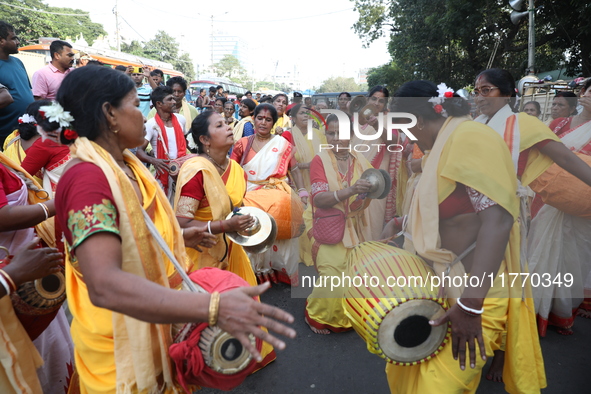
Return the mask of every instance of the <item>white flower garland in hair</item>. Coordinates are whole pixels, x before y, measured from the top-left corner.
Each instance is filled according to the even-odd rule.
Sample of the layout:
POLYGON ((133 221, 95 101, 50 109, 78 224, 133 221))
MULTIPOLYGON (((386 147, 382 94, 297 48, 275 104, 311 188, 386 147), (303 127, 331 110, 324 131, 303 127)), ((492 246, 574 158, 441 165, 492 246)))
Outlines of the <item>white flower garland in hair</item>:
POLYGON ((18 119, 18 123, 21 124, 26 123, 35 124, 36 122, 34 116, 25 113, 20 117, 18 119))
POLYGON ((64 128, 69 127, 74 120, 72 116, 69 111, 65 111, 62 106, 58 103, 54 101, 50 106, 44 106, 40 107, 39 112, 46 118, 51 122, 55 122, 59 123, 60 127, 64 128))
POLYGON ((443 108, 442 104, 444 103, 445 98, 449 98, 453 97, 454 90, 448 87, 447 87, 445 83, 441 83, 437 85, 438 95, 437 97, 433 97, 428 100, 428 102, 432 103, 434 111, 438 114, 442 115, 444 117, 448 117, 447 111, 443 108))
POLYGON ((186 137, 187 143, 188 141, 188 146, 191 150, 195 150, 198 148, 196 143, 195 142, 193 135, 190 131, 186 137))

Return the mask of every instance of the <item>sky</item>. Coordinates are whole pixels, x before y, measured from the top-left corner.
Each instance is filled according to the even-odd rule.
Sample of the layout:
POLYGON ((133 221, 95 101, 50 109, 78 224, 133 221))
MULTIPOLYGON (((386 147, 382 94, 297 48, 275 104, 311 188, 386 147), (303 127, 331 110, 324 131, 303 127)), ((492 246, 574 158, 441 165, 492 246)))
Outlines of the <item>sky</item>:
MULTIPOLYGON (((353 10, 354 3, 349 0, 300 0, 296 2, 264 2, 227 0, 211 1, 177 0, 171 3, 153 0, 117 0, 120 18, 120 33, 123 38, 144 41, 151 40, 159 30, 164 30, 180 43, 180 50, 189 53, 194 62, 202 68, 210 63, 210 42, 212 14, 214 34, 238 35, 248 44, 251 66, 247 71, 258 80, 271 80, 276 68, 279 75, 289 70, 298 74, 306 87, 319 86, 326 79, 332 77, 357 77, 360 68, 379 66, 391 60, 387 48, 387 39, 383 38, 371 44, 370 48, 363 48, 363 42, 351 28, 358 18, 358 13, 353 10)), ((77 0, 43 0, 50 6, 75 8, 88 12, 93 22, 101 23, 110 35, 114 35, 116 23, 114 12, 116 0, 81 2, 77 0)))

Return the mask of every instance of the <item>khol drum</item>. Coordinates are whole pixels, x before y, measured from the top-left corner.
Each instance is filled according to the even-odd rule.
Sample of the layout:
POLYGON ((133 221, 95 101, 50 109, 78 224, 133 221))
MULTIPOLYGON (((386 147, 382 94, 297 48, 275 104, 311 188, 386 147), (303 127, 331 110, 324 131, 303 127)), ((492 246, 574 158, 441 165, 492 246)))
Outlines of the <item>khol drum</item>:
POLYGON ((427 361, 436 355, 449 340, 452 328, 449 324, 436 327, 430 326, 429 321, 442 316, 448 308, 446 300, 438 297, 438 288, 432 288, 429 280, 434 274, 421 258, 398 248, 380 242, 367 242, 359 245, 351 252, 348 263, 351 286, 346 289, 343 301, 345 312, 350 319, 355 330, 366 342, 369 351, 396 365, 413 365, 427 361))

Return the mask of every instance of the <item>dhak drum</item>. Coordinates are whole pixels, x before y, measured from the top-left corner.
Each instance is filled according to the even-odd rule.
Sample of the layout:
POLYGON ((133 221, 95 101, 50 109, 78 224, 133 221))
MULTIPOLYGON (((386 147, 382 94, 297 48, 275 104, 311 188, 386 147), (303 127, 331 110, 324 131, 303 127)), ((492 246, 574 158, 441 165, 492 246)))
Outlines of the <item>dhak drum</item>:
POLYGON ((189 154, 169 161, 169 175, 174 176, 172 177, 177 176, 180 171, 181 168, 184 163, 185 162, 190 159, 199 156, 196 154, 189 154))
MULTIPOLYGON (((16 314, 20 321, 32 340, 36 339, 49 325, 55 317, 66 298, 65 287, 65 277, 61 271, 39 279, 21 284, 15 292, 11 294, 11 300, 16 314)), ((9 264, 12 257, 9 252, 5 247, 0 246, 0 250, 5 252, 7 256, 4 260, 0 260, 0 269, 9 264)))
POLYGON ((451 333, 450 323, 435 327, 429 325, 429 321, 441 317, 448 308, 446 300, 437 296, 438 288, 431 289, 427 277, 435 275, 421 258, 396 247, 377 242, 365 242, 353 249, 349 258, 349 273, 352 283, 351 287, 346 289, 343 304, 346 314, 351 321, 354 329, 366 342, 369 351, 396 365, 414 365, 427 361, 436 355, 449 340, 451 333), (367 278, 363 286, 355 287, 355 277, 363 277, 367 278))
MULTIPOLYGON (((591 219, 591 190, 589 186, 579 179, 554 163, 542 174, 532 182, 530 184, 531 189, 539 195, 544 203, 554 207, 559 210, 571 215, 591 219)), ((580 154, 575 154, 588 165, 591 166, 591 156, 580 154)))
MULTIPOLYGON (((190 323, 183 325, 173 325, 173 333, 174 343, 170 348, 170 355, 176 365, 177 374, 182 374, 188 383, 202 386, 228 390, 239 385, 256 367, 256 362, 245 347, 238 340, 216 326, 210 326, 206 323, 190 323), (203 359, 205 366, 200 370, 198 375, 192 375, 195 370, 195 365, 187 365, 186 353, 179 354, 172 349, 176 348, 193 353, 198 352, 199 357, 203 359), (187 380, 187 374, 191 376, 187 380)), ((209 267, 192 272, 189 277, 196 287, 197 292, 211 293, 215 291, 222 293, 240 287, 249 287, 248 283, 237 275, 231 272, 209 267)), ((251 334, 248 338, 260 353, 263 344, 251 334)))

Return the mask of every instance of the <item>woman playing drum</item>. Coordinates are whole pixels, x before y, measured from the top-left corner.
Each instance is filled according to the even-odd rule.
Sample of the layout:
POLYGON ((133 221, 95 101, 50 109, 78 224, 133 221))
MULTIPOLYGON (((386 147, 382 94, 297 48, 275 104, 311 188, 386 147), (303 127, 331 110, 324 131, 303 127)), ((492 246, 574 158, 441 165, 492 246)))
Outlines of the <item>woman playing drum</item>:
MULTIPOLYGON (((50 263, 52 268, 63 263, 63 255, 53 248, 43 248, 36 252, 30 250, 40 241, 36 236, 40 236, 47 245, 55 245, 55 235, 52 229, 44 225, 48 218, 55 214, 54 201, 48 199, 48 193, 41 189, 38 183, 16 163, 0 152, 0 245, 20 259, 19 251, 27 248, 26 254, 36 253, 43 262, 50 263)), ((40 315, 30 318, 35 327, 26 327, 25 337, 14 336, 23 329, 13 312, 10 297, 3 297, 1 301, 2 305, 2 320, 5 327, 12 327, 8 335, 19 350, 23 352, 22 360, 25 365, 30 355, 30 360, 38 358, 37 349, 45 363, 38 371, 39 381, 35 375, 35 369, 32 369, 33 375, 26 371, 24 377, 33 390, 39 382, 45 393, 60 393, 71 375, 67 365, 73 363, 73 347, 66 315, 62 309, 40 316, 42 309, 34 312, 40 315), (22 328, 17 332, 13 330, 16 325, 22 328), (18 337, 20 341, 15 342, 18 337)), ((13 265, 11 261, 4 269, 17 287, 25 281, 19 277, 24 273, 18 272, 19 276, 13 275, 13 265)), ((9 347, 2 346, 2 356, 14 362, 15 354, 8 351, 9 347)), ((41 277, 36 275, 26 281, 41 277)), ((60 268, 51 269, 53 274, 60 268)), ((44 276, 49 274, 46 267, 44 276)), ((21 360, 20 351, 17 358, 21 360)), ((17 376, 15 381, 21 380, 17 376)), ((28 278, 32 276, 25 273, 28 278)))
MULTIPOLYGON (((312 238, 312 256, 321 279, 325 277, 336 276, 340 278, 347 270, 347 261, 350 250, 359 243, 370 240, 369 217, 366 209, 371 199, 361 199, 359 195, 368 192, 371 186, 370 182, 360 178, 363 172, 371 167, 367 159, 349 148, 350 140, 339 140, 339 122, 336 115, 330 115, 327 120, 327 129, 326 133, 327 143, 333 146, 332 150, 324 150, 312 160, 310 171, 311 175, 314 222, 313 226, 320 225, 320 216, 322 212, 332 208, 344 214, 341 222, 334 225, 344 228, 342 239, 333 244, 321 244, 321 240, 312 238)), ((315 286, 312 294, 308 297, 306 309, 306 322, 315 333, 322 334, 345 331, 351 329, 351 323, 345 314, 342 305, 344 289, 338 288, 332 290, 324 286, 315 286)), ((315 230, 306 228, 306 232, 315 230)))
POLYGON ((297 284, 297 268, 299 261, 298 237, 300 233, 297 223, 301 221, 303 210, 301 203, 307 204, 308 193, 304 187, 301 173, 295 161, 291 133, 285 130, 280 136, 271 133, 271 129, 277 121, 277 111, 271 104, 261 104, 255 108, 254 115, 255 135, 241 139, 235 144, 231 155, 232 159, 241 164, 248 178, 247 189, 244 205, 258 207, 272 214, 279 225, 278 239, 267 252, 249 256, 252 264, 257 275, 274 275, 273 270, 279 274, 279 279, 287 283, 297 284), (289 170, 298 189, 299 199, 295 196, 291 188, 285 181, 289 170), (271 206, 280 207, 273 214, 268 210, 271 206))
MULTIPOLYGON (((252 286, 256 286, 257 281, 247 255, 241 246, 232 242, 224 233, 245 230, 253 225, 254 219, 249 215, 235 215, 230 220, 225 220, 235 207, 240 207, 246 190, 246 177, 240 165, 226 156, 234 143, 232 129, 225 121, 224 117, 213 111, 206 111, 193 121, 188 139, 190 149, 201 154, 197 157, 187 160, 183 165, 178 177, 175 210, 181 228, 199 227, 216 235, 216 243, 210 247, 192 248, 187 246, 186 251, 193 265, 191 271, 205 267, 214 267, 225 269, 238 275, 252 286)), ((275 354, 270 345, 265 343, 261 352, 264 359, 261 367, 275 359, 275 354)))
POLYGON ((182 233, 166 197, 151 174, 134 155, 127 150, 141 144, 145 134, 143 117, 134 85, 127 76, 107 68, 85 67, 73 71, 64 80, 58 92, 57 101, 74 118, 69 127, 77 134, 61 135, 62 143, 69 143, 74 158, 59 183, 56 195, 56 211, 66 237, 66 268, 68 303, 73 315, 71 331, 75 346, 76 367, 83 392, 113 392, 117 390, 137 392, 172 391, 176 389, 167 349, 171 342, 171 323, 208 321, 237 338, 260 362, 260 356, 248 339, 249 332, 281 349, 285 344, 262 330, 258 326, 266 326, 278 333, 293 336, 294 331, 275 321, 265 318, 262 314, 284 321, 292 321, 292 317, 276 308, 252 300, 267 287, 235 289, 216 296, 170 289, 171 262, 163 258, 163 254, 147 226, 142 210, 146 211, 166 243, 180 263, 187 261, 183 235, 199 243, 205 235, 202 229, 187 229, 182 233), (93 94, 80 96, 80 90, 93 94))
POLYGON ((416 366, 397 366, 390 364, 385 368, 392 393, 435 392, 442 388, 451 393, 476 392, 487 354, 491 356, 506 341, 506 388, 510 393, 537 392, 546 384, 540 347, 536 336, 532 300, 526 297, 531 291, 527 284, 523 290, 521 284, 511 287, 500 281, 510 273, 521 273, 519 257, 519 225, 516 221, 519 211, 514 170, 505 142, 490 128, 469 120, 470 105, 444 86, 438 88, 429 81, 414 81, 403 85, 396 94, 396 100, 391 111, 413 113, 419 121, 410 130, 418 139, 419 146, 425 154, 423 172, 412 201, 409 216, 409 232, 413 240, 406 239, 405 249, 414 250, 426 260, 432 262, 436 273, 454 277, 469 273, 470 278, 489 278, 469 286, 457 288, 447 285, 444 289, 449 301, 458 300, 445 315, 431 323, 438 326, 451 320, 452 340, 435 358, 416 366), (458 263, 452 266, 456 257, 468 250, 475 242, 475 249, 458 263), (466 351, 468 347, 470 368, 466 368, 466 351), (522 289, 526 295, 522 300, 522 289))

